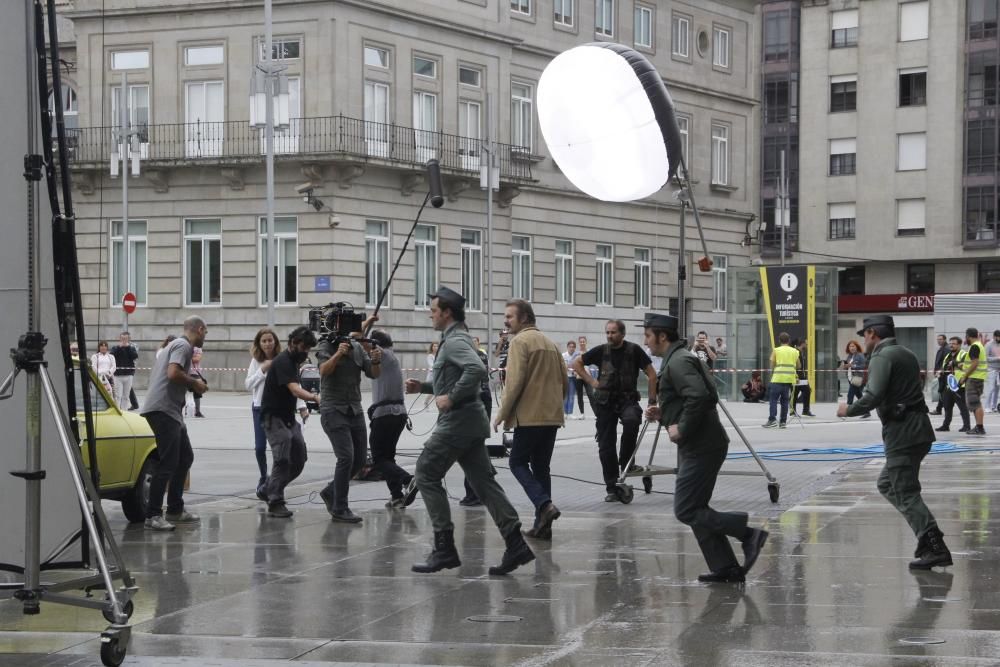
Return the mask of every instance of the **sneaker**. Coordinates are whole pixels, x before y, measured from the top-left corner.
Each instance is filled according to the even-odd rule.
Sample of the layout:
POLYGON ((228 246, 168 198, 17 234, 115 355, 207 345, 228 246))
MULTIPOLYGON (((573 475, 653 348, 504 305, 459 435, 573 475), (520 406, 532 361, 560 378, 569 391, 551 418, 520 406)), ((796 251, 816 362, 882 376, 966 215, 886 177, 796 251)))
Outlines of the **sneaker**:
POLYGON ((385 507, 392 510, 403 509, 406 507, 404 499, 402 496, 392 499, 386 503, 385 507))
POLYGON ((943 412, 939 409, 932 411, 928 414, 933 415, 940 416, 942 413, 943 412))
POLYGON ((205 416, 203 413, 199 412, 195 412, 194 417, 197 418, 204 418, 205 416))
POLYGON ((267 482, 266 478, 259 481, 255 495, 260 500, 266 502, 268 501, 267 490, 267 482))
POLYGON ((336 511, 332 512, 331 513, 332 520, 340 522, 355 524, 362 522, 362 518, 356 515, 349 509, 336 511))
POLYGON ((957 431, 961 433, 966 433, 970 432, 971 428, 968 426, 964 426, 957 431))
POLYGON ((814 417, 817 416, 813 413, 809 411, 806 411, 802 413, 802 416, 810 417, 814 417))
POLYGON ((418 489, 415 476, 411 476, 403 492, 402 501, 403 499, 403 507, 408 507, 413 504, 418 493, 418 489))
POLYGON ((466 496, 459 501, 459 505, 467 507, 481 506, 482 504, 481 500, 477 497, 471 496, 466 496))
POLYGON ((935 429, 935 431, 940 432, 949 432, 951 427, 944 425, 941 426, 935 429))
POLYGON ((982 425, 978 425, 971 430, 967 432, 972 435, 986 435, 986 431, 982 425))
POLYGON ((171 531, 175 530, 175 526, 167 521, 162 515, 158 515, 146 519, 144 525, 145 529, 149 529, 155 531, 171 531))
POLYGON ((778 428, 782 429, 786 429, 787 427, 787 423, 785 422, 780 422, 778 426, 778 428))
POLYGON ((200 522, 200 517, 190 513, 183 509, 180 513, 174 513, 168 512, 164 515, 166 520, 174 524, 192 524, 200 522))
POLYGON ((604 499, 605 502, 621 502, 617 494, 613 492, 609 492, 604 499))
POLYGON ((321 490, 319 494, 324 503, 329 514, 333 515, 335 510, 334 509, 334 500, 332 492, 331 492, 328 487, 321 490))
POLYGON ((788 416, 794 418, 798 416, 795 410, 791 410, 788 414, 788 416))
POLYGON ((282 501, 275 501, 277 502, 269 503, 267 515, 272 517, 279 518, 290 518, 293 514, 293 512, 287 508, 286 504, 282 501))
POLYGON ((776 428, 778 424, 776 420, 774 419, 769 419, 763 426, 763 428, 776 428))
POLYGON ((536 531, 536 535, 545 535, 547 532, 550 540, 552 523, 561 516, 560 510, 550 501, 541 511, 538 517, 538 523, 536 531))

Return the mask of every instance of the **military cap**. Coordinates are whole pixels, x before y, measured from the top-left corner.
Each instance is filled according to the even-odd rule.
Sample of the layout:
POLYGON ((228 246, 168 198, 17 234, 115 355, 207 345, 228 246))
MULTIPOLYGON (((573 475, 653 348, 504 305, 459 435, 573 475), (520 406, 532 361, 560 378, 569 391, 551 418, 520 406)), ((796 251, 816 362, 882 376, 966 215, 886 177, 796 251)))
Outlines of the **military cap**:
POLYGON ((428 295, 429 300, 436 298, 442 303, 450 307, 457 309, 464 309, 466 300, 463 296, 451 289, 446 287, 440 287, 436 292, 428 295))
POLYGON ((876 327, 886 327, 894 329, 894 321, 892 317, 887 315, 874 315, 864 318, 862 327, 856 334, 863 337, 865 330, 876 327))
POLYGON ((673 316, 665 314, 650 313, 646 313, 642 327, 645 328, 654 328, 678 330, 678 319, 673 316))

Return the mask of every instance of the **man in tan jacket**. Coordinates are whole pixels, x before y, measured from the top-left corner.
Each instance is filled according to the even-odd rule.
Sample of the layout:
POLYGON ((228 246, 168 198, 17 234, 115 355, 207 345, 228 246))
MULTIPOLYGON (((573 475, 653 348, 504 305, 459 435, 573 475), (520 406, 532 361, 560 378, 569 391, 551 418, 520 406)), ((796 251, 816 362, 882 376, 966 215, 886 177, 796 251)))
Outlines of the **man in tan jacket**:
POLYGON ((511 334, 506 371, 506 381, 501 406, 493 421, 494 431, 502 423, 505 429, 513 429, 513 440, 509 464, 510 470, 525 490, 537 510, 533 528, 523 532, 528 537, 551 540, 551 524, 561 515, 551 498, 550 465, 557 431, 564 423, 563 402, 568 390, 567 370, 560 348, 537 329, 532 305, 520 298, 506 302, 505 323, 511 334))

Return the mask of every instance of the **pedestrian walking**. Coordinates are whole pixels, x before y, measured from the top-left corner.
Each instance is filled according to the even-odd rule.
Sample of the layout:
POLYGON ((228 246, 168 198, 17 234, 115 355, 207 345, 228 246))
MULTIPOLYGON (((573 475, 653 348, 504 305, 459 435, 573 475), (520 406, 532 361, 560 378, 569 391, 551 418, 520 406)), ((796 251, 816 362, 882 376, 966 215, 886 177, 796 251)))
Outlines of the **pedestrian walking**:
POLYGON ((674 512, 677 519, 691 527, 710 571, 697 577, 703 583, 740 583, 755 563, 768 537, 768 531, 749 527, 747 512, 718 512, 709 505, 719 472, 727 456, 729 440, 717 413, 718 396, 717 389, 704 363, 693 353, 685 349, 685 342, 679 338, 677 317, 648 313, 644 321, 645 340, 652 353, 663 358, 663 369, 658 378, 657 403, 646 408, 645 417, 666 428, 669 439, 677 444, 678 460, 674 497, 674 512), (740 565, 733 551, 729 538, 741 541, 745 564, 740 565))
POLYGON ((309 352, 317 343, 315 335, 307 326, 299 326, 290 333, 287 347, 271 359, 271 363, 266 372, 261 399, 261 420, 272 455, 272 467, 266 483, 268 515, 275 518, 290 518, 294 513, 286 507, 284 489, 301 474, 307 460, 307 448, 300 425, 295 418, 297 400, 319 403, 320 397, 300 386, 299 368, 307 360, 309 352))
MULTIPOLYGON (((862 396, 865 383, 865 373, 867 362, 858 342, 853 340, 845 346, 845 357, 841 362, 841 368, 846 370, 846 377, 848 381, 847 405, 851 405, 855 399, 862 396)), ((862 418, 871 418, 870 411, 862 414, 862 418)))
POLYGON ((193 524, 200 521, 199 517, 185 510, 183 498, 184 485, 194 457, 182 413, 187 391, 206 392, 208 388, 204 381, 191 375, 191 361, 194 347, 203 345, 208 329, 203 319, 197 316, 191 316, 184 320, 184 335, 171 341, 157 358, 150 374, 149 385, 140 413, 148 422, 154 434, 157 452, 156 465, 150 483, 145 528, 156 531, 171 531, 179 524, 193 524), (165 491, 168 500, 165 515, 162 506, 165 491))
POLYGON ((478 393, 485 370, 475 351, 465 323, 465 298, 449 288, 442 287, 430 297, 430 319, 435 330, 442 333, 439 351, 434 364, 433 385, 412 378, 406 381, 406 393, 426 392, 433 395, 439 414, 435 428, 418 459, 416 471, 417 484, 430 516, 434 531, 434 547, 426 562, 413 565, 413 572, 428 573, 460 566, 461 562, 454 541, 454 531, 447 494, 442 483, 444 476, 456 462, 461 466, 473 489, 486 507, 507 545, 500 564, 489 569, 490 575, 504 575, 534 559, 534 555, 522 536, 520 518, 494 477, 485 444, 490 425, 478 393))
POLYGON ((560 354, 567 369, 567 381, 568 391, 564 393, 565 397, 563 409, 567 418, 572 418, 574 402, 576 393, 576 375, 572 368, 575 360, 579 353, 577 349, 576 341, 572 340, 567 342, 565 351, 560 354))
MULTIPOLYGON (((202 394, 192 390, 186 400, 185 411, 185 415, 192 414, 196 418, 204 418, 204 414, 201 411, 201 404, 202 394)), ((202 348, 194 346, 192 354, 191 375, 199 379, 204 380, 201 367, 201 361, 203 354, 202 348)))
POLYGON ((131 406, 132 389, 138 355, 138 351, 131 341, 129 332, 123 330, 119 337, 119 344, 111 348, 110 353, 114 357, 116 366, 114 374, 114 399, 119 408, 123 411, 128 410, 131 406))
POLYGON ((267 459, 267 441, 262 421, 261 404, 266 376, 274 359, 282 350, 277 335, 272 329, 262 328, 256 334, 250 348, 251 359, 245 379, 245 389, 251 393, 251 407, 254 437, 254 450, 259 472, 259 478, 256 488, 256 494, 259 499, 267 501, 266 481, 268 472, 267 459))
POLYGON ((919 477, 920 465, 930 450, 935 437, 929 418, 920 377, 920 366, 915 355, 896 341, 893 317, 884 315, 866 317, 858 334, 863 336, 869 359, 868 382, 861 398, 849 406, 844 402, 838 406, 838 416, 856 416, 875 408, 882 423, 886 462, 878 478, 877 489, 904 516, 918 540, 914 560, 909 563, 909 568, 924 570, 937 566, 952 566, 952 558, 934 517, 922 498, 919 477))
POLYGON ((605 329, 607 344, 594 348, 573 361, 574 370, 594 389, 593 406, 596 418, 596 433, 603 478, 606 486, 605 502, 620 502, 617 487, 618 479, 633 456, 643 413, 639 403, 640 395, 637 389, 640 373, 646 374, 650 406, 656 401, 656 378, 650 358, 639 345, 625 340, 625 323, 620 320, 608 320, 605 329), (597 379, 587 376, 583 368, 588 365, 597 365, 599 369, 597 379), (620 447, 616 453, 617 427, 620 420, 622 427, 620 447))
POLYGON ((937 388, 938 396, 935 408, 930 414, 935 415, 941 415, 947 386, 946 379, 946 374, 943 370, 943 361, 950 351, 947 339, 944 335, 939 334, 936 338, 938 349, 936 350, 933 368, 937 383, 937 388))
POLYGON ((509 350, 507 383, 500 408, 492 423, 495 432, 502 423, 505 430, 514 429, 509 462, 511 472, 524 489, 535 508, 534 526, 523 534, 529 537, 548 540, 552 539, 552 524, 561 514, 552 499, 550 467, 558 428, 564 425, 561 397, 572 387, 566 372, 565 353, 560 353, 558 346, 538 330, 532 305, 525 300, 515 299, 507 302, 505 309, 505 324, 512 337, 509 350))
POLYGON ((986 412, 1000 412, 1000 367, 1000 329, 993 331, 993 338, 986 346, 987 363, 988 369, 985 390, 985 408, 986 412))

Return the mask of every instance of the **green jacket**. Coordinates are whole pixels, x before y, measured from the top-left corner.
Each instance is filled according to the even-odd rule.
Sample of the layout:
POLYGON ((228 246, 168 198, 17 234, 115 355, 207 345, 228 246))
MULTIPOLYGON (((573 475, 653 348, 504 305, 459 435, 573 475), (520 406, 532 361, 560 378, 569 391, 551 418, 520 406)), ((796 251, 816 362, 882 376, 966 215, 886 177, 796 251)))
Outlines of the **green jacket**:
POLYGON ((658 401, 661 412, 660 424, 666 427, 677 423, 681 436, 679 446, 688 449, 705 449, 728 446, 729 439, 720 421, 716 407, 718 400, 717 389, 698 357, 686 349, 686 341, 681 340, 671 344, 667 351, 658 377, 658 401))
POLYGON ((435 431, 439 435, 458 435, 468 438, 488 438, 490 433, 488 420, 484 406, 480 398, 480 388, 487 371, 476 351, 472 338, 461 324, 453 324, 443 333, 433 367, 433 383, 422 383, 422 392, 436 396, 448 395, 453 404, 450 410, 439 414, 435 431))
POLYGON ((861 398, 848 407, 847 416, 859 416, 876 408, 883 424, 882 435, 887 454, 902 451, 934 441, 935 437, 924 398, 919 363, 915 355, 908 349, 898 344, 895 338, 887 338, 880 342, 873 351, 869 361, 867 385, 861 398), (908 407, 901 416, 895 415, 897 405, 904 405, 908 407))

